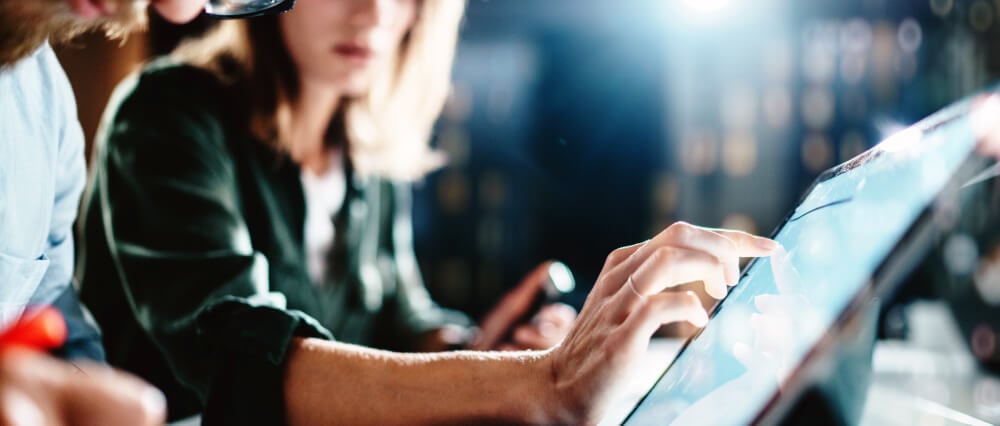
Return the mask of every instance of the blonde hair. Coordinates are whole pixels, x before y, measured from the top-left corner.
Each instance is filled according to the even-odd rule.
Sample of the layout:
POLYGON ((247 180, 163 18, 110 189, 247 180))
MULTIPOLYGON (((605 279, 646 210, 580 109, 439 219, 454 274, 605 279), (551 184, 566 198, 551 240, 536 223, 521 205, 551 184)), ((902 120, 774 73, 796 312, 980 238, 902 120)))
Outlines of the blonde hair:
POLYGON ((0 1, 0 68, 12 65, 40 47, 47 39, 54 43, 66 42, 83 33, 94 30, 103 31, 110 39, 117 39, 124 43, 126 35, 145 26, 144 4, 122 0, 116 2, 117 11, 113 16, 88 19, 79 17, 64 0, 0 1))
MULTIPOLYGON (((415 24, 404 38, 395 58, 376 74, 366 94, 345 101, 330 122, 343 124, 342 132, 356 173, 400 180, 413 180, 442 165, 444 156, 429 147, 432 128, 442 110, 450 88, 451 72, 465 0, 421 0, 415 24)), ((297 96, 299 87, 297 71, 283 43, 277 16, 225 21, 204 37, 181 45, 172 55, 179 60, 210 71, 226 84, 234 85, 247 96, 249 129, 256 138, 284 150, 278 135, 278 116, 297 96)))

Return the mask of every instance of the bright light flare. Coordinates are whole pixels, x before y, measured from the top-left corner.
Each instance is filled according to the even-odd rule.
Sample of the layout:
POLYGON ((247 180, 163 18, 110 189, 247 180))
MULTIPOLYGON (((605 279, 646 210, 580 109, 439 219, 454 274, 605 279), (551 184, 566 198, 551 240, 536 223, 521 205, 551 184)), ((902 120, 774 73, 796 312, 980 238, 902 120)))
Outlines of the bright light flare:
POLYGON ((876 126, 885 139, 877 145, 880 150, 888 152, 899 152, 910 148, 917 144, 923 136, 923 132, 919 129, 914 127, 907 127, 900 123, 889 121, 883 121, 876 126))
POLYGON ((692 11, 703 14, 713 14, 726 8, 730 4, 730 0, 684 0, 684 5, 692 11))

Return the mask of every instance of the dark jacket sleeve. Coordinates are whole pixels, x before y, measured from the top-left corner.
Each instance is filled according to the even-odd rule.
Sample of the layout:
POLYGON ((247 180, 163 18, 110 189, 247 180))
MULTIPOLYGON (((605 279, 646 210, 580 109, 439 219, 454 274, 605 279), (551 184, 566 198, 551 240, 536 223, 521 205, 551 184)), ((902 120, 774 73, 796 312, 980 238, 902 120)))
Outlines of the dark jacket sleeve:
POLYGON ((384 249, 390 252, 394 262, 396 290, 390 302, 394 320, 392 326, 398 335, 418 337, 422 333, 448 325, 457 325, 468 327, 474 325, 470 319, 460 312, 443 308, 434 302, 426 289, 413 248, 412 199, 412 186, 398 183, 392 185, 388 192, 392 197, 388 214, 392 217, 387 222, 391 229, 382 235, 388 235, 388 240, 383 242, 384 249))
POLYGON ((108 246, 136 320, 159 347, 177 378, 196 393, 205 405, 205 423, 272 424, 284 422, 283 389, 283 366, 290 341, 296 336, 331 338, 329 332, 304 313, 285 309, 283 295, 270 292, 268 260, 253 248, 242 214, 235 165, 230 154, 231 136, 226 130, 226 95, 211 75, 191 68, 170 68, 165 71, 145 71, 133 86, 122 85, 112 100, 109 118, 97 139, 95 194, 99 199, 108 246))

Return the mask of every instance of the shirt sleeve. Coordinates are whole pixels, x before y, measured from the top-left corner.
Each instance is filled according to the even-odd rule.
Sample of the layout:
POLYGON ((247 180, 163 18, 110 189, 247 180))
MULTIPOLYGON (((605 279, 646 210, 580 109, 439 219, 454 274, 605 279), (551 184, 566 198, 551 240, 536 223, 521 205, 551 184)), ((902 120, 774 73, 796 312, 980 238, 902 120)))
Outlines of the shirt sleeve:
POLYGON ((98 137, 95 184, 111 254, 136 318, 163 353, 175 376, 202 399, 206 425, 219 420, 231 424, 237 417, 248 420, 246 424, 279 424, 284 422, 283 375, 286 350, 295 336, 329 338, 331 334, 305 313, 286 309, 282 294, 270 292, 268 260, 253 248, 242 213, 236 172, 223 122, 226 112, 220 100, 226 98, 210 75, 193 69, 171 69, 167 76, 147 71, 136 84, 118 89, 127 96, 119 103, 113 98, 111 105, 120 105, 98 137))
MULTIPOLYGON (((472 326, 473 322, 463 313, 441 307, 432 300, 424 284, 413 248, 412 199, 412 189, 408 184, 391 184, 391 213, 389 240, 383 243, 393 255, 396 278, 396 290, 390 306, 393 313, 393 325, 397 334, 416 338, 422 333, 448 325, 472 326)), ((415 341, 408 342, 411 346, 415 341)))
MULTIPOLYGON (((68 359, 87 358, 97 361, 104 361, 104 354, 97 326, 85 311, 79 301, 72 283, 74 264, 74 243, 73 228, 77 215, 80 199, 86 180, 83 133, 78 120, 71 87, 60 71, 53 83, 58 98, 66 101, 58 104, 59 110, 51 112, 60 125, 55 153, 53 207, 43 254, 49 261, 48 267, 37 288, 29 301, 30 305, 50 304, 60 310, 67 324, 68 334, 66 344, 56 354, 68 359)), ((53 56, 45 59, 56 61, 53 56)), ((53 64, 56 70, 59 65, 53 64)))

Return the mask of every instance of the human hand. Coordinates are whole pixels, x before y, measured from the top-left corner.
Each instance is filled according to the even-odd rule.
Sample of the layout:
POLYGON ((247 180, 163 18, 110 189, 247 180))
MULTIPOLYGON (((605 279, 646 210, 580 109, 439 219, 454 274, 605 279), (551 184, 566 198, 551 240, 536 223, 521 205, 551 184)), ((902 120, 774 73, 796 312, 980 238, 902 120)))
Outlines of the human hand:
POLYGON ((154 425, 163 424, 165 417, 165 399, 159 391, 135 377, 104 366, 83 364, 79 369, 67 363, 27 349, 13 347, 0 350, 0 425, 154 425))
POLYGON ((707 323, 708 317, 698 298, 690 292, 663 292, 669 288, 692 281, 703 281, 708 293, 717 298, 726 295, 726 286, 735 284, 739 277, 738 258, 770 255, 777 247, 776 242, 742 232, 702 228, 678 221, 647 242, 618 249, 609 255, 603 269, 574 326, 565 340, 545 356, 551 373, 554 423, 596 423, 600 418, 638 360, 647 349, 650 337, 664 322, 686 321, 700 327, 707 323))
POLYGON ((553 346, 565 336, 575 317, 575 310, 571 316, 567 309, 573 309, 564 305, 551 305, 540 311, 535 318, 539 322, 520 326, 516 323, 530 311, 535 300, 542 291, 549 277, 549 269, 554 261, 547 261, 542 263, 526 275, 516 287, 507 293, 481 321, 479 332, 468 346, 469 350, 520 349, 543 349, 553 346), (513 341, 503 341, 513 331, 513 341), (523 340, 518 343, 518 332, 523 340))
MULTIPOLYGON (((490 349, 503 351, 547 349, 559 343, 568 333, 576 317, 576 310, 565 304, 557 303, 543 306, 530 323, 517 326, 511 333, 512 339, 506 342, 498 342, 494 347, 485 349, 490 349)), ((475 328, 468 328, 457 325, 446 325, 437 329, 428 331, 419 337, 415 349, 419 352, 438 352, 452 350, 459 348, 463 349, 477 342, 478 333, 475 328)))
POLYGON ((538 350, 550 348, 560 343, 569 333, 577 316, 576 310, 568 305, 560 303, 554 303, 542 307, 529 323, 516 326, 512 333, 510 342, 501 342, 497 348, 499 350, 538 350))

